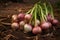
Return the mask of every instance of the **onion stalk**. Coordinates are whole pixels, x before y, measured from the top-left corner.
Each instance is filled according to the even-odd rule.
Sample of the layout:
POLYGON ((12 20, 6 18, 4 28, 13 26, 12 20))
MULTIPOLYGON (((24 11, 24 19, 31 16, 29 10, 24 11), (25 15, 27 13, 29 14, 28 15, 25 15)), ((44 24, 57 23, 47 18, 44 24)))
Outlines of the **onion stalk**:
POLYGON ((54 18, 53 9, 50 3, 49 4, 49 5, 51 9, 51 15, 54 20, 54 18))

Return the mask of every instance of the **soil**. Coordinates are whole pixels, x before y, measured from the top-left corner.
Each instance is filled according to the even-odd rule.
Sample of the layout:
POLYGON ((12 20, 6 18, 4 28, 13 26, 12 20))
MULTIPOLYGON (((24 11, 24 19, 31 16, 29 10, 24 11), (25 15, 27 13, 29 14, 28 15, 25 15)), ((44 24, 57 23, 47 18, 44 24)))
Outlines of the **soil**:
MULTIPOLYGON (((34 40, 35 35, 31 35, 31 36, 29 36, 30 34, 26 34, 19 30, 16 30, 14 31, 14 30, 12 30, 12 28, 11 28, 11 17, 13 14, 19 14, 20 12, 23 12, 26 13, 27 11, 33 7, 33 4, 32 3, 28 3, 28 4, 27 3, 12 3, 12 2, 8 2, 8 3, 0 3, 0 40, 34 40), (28 36, 29 36, 29 37, 28 36)), ((40 35, 40 34, 38 35, 38 40, 60 40, 60 10, 57 9, 57 8, 54 8, 55 18, 59 20, 59 23, 58 26, 56 26, 56 30, 55 31, 53 31, 53 35, 50 35, 50 36, 44 36, 44 35, 40 35)), ((31 33, 32 34, 32 33, 31 33)))

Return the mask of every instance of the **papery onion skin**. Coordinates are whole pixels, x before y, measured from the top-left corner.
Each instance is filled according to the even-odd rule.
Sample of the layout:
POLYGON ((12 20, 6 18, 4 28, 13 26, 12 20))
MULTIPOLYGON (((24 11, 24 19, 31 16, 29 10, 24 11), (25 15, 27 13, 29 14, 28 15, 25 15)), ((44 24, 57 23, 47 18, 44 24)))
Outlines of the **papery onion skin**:
POLYGON ((36 22, 37 26, 40 25, 40 22, 37 18, 36 22))
POLYGON ((32 31, 33 34, 38 34, 42 32, 42 29, 38 26, 36 27, 34 27, 32 31))
POLYGON ((57 19, 53 19, 52 22, 53 25, 57 25, 58 24, 58 20, 57 19))
POLYGON ((18 22, 18 18, 17 15, 12 15, 12 22, 18 22))
POLYGON ((15 22, 11 24, 12 29, 19 29, 19 24, 15 22))
POLYGON ((53 25, 49 22, 44 22, 41 24, 41 28, 44 29, 48 29, 53 25))
POLYGON ((20 30, 23 30, 24 28, 25 23, 26 22, 22 21, 20 23, 19 21, 20 30))
POLYGON ((25 20, 29 21, 30 19, 31 21, 32 15, 30 14, 26 14, 25 16, 25 20))
POLYGON ((25 24, 24 27, 24 31, 27 32, 31 32, 32 30, 32 26, 29 24, 25 24))
POLYGON ((26 22, 23 21, 19 22, 20 27, 21 26, 24 26, 26 24, 24 23, 26 22))
POLYGON ((23 22, 25 15, 24 13, 20 13, 19 15, 18 13, 18 18, 21 22, 22 20, 23 22))

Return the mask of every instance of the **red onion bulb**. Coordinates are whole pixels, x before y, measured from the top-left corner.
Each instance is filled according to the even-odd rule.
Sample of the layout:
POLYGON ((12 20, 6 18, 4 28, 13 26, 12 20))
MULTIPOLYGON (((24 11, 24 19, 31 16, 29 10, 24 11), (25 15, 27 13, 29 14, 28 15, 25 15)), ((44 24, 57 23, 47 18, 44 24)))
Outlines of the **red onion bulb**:
POLYGON ((51 27, 51 23, 49 22, 45 22, 41 24, 41 28, 43 29, 47 29, 51 27))
POLYGON ((58 20, 54 19, 53 18, 52 24, 54 25, 58 24, 58 20))
POLYGON ((37 26, 38 27, 34 27, 32 31, 33 34, 36 34, 41 33, 42 29, 41 28, 37 26))
POLYGON ((32 15, 30 14, 26 14, 25 17, 26 20, 31 20, 32 15))
POLYGON ((24 20, 25 14, 24 13, 20 13, 19 15, 18 13, 18 18, 20 21, 24 20))
POLYGON ((52 18, 53 19, 51 15, 49 13, 47 16, 47 20, 50 22, 52 22, 52 18))

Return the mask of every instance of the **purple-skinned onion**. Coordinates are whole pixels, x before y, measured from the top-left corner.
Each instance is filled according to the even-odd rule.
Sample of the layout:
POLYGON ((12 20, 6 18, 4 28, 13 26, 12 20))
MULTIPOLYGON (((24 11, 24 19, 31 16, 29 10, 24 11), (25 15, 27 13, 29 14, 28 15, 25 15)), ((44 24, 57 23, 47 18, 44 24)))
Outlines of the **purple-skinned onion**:
POLYGON ((18 13, 18 18, 21 22, 22 20, 23 22, 25 15, 24 13, 20 13, 19 15, 18 13))
POLYGON ((25 16, 25 20, 31 20, 32 16, 31 14, 26 14, 25 16))
POLYGON ((53 19, 52 22, 53 25, 57 25, 58 24, 58 20, 57 19, 53 19))
POLYGON ((37 34, 42 32, 42 29, 38 26, 36 27, 34 27, 32 31, 33 34, 37 34))
POLYGON ((49 13, 47 16, 47 20, 50 22, 51 22, 53 18, 52 17, 49 13))
POLYGON ((49 22, 44 22, 41 24, 41 28, 44 29, 48 29, 53 25, 49 22))

